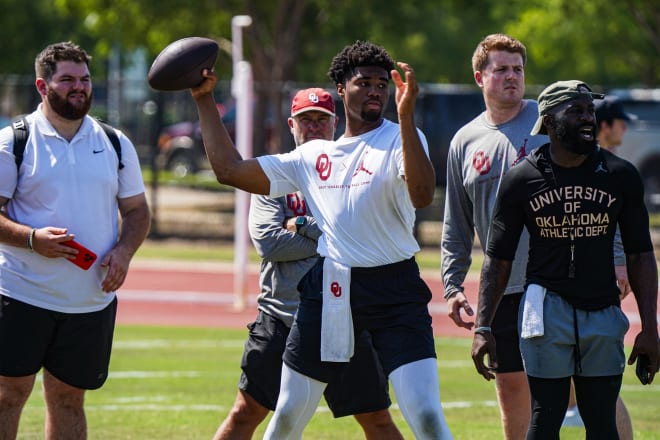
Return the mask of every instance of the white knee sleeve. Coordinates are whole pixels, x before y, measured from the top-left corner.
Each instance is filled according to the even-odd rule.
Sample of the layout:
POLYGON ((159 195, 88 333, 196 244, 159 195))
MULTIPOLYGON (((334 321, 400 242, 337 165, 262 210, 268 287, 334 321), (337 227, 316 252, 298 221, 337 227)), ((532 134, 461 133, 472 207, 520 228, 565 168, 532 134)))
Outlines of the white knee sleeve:
POLYGON ((442 440, 453 439, 446 422, 441 404, 436 359, 429 358, 403 365, 394 370, 389 376, 400 408, 407 422, 417 439, 432 440, 442 440))
POLYGON ((274 414, 268 425, 263 440, 298 440, 302 438, 302 433, 317 408, 324 390, 327 384, 315 380, 299 373, 289 368, 284 364, 282 370, 280 393, 274 414))

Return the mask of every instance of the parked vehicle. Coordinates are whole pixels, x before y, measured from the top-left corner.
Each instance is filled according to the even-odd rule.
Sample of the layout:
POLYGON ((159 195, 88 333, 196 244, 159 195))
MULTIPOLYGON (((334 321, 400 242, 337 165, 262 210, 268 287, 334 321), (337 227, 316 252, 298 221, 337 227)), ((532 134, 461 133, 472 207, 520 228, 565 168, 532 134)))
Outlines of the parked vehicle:
MULTIPOLYGON (((160 168, 171 171, 177 177, 184 177, 198 172, 209 167, 201 137, 201 131, 199 121, 183 121, 164 127, 158 139, 158 145, 159 151, 157 159, 160 168)), ((226 112, 224 106, 218 105, 218 111, 233 139, 233 131, 235 115, 235 107, 226 112)))
POLYGON ((630 121, 621 146, 617 150, 617 154, 634 164, 640 172, 643 180, 645 192, 645 201, 649 212, 660 212, 660 89, 616 89, 608 92, 619 97, 626 111, 637 116, 636 120, 630 121))

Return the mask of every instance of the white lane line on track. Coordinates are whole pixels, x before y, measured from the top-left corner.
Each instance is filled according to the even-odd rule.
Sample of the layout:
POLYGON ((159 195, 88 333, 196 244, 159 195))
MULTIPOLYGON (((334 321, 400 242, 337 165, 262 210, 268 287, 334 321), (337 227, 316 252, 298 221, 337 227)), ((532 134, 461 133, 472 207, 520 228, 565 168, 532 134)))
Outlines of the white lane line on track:
MULTIPOLYGON (((205 292, 191 291, 137 290, 127 289, 118 291, 118 297, 120 301, 127 301, 181 303, 191 303, 225 305, 230 305, 234 303, 235 299, 235 295, 230 292, 205 292)), ((429 312, 434 315, 447 315, 448 310, 446 302, 431 302, 429 305, 429 312)), ((630 311, 625 312, 630 324, 640 324, 641 322, 638 312, 630 311)), ((248 305, 256 305, 255 299, 248 299, 248 305)), ((656 316, 660 322, 660 313, 656 316)))
POLYGON ((182 303, 226 304, 233 304, 235 297, 234 293, 224 292, 210 293, 194 291, 167 291, 161 290, 157 291, 151 290, 130 290, 120 290, 117 294, 119 301, 126 301, 157 302, 182 303))

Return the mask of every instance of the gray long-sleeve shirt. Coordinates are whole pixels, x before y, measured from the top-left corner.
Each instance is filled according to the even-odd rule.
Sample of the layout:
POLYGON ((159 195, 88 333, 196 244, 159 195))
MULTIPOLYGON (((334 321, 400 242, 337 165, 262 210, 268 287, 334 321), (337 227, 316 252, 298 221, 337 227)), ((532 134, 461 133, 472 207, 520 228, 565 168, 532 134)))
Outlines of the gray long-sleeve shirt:
POLYGON ((283 321, 289 328, 292 324, 294 316, 299 304, 299 294, 297 287, 300 280, 317 261, 317 241, 321 233, 304 200, 300 193, 293 193, 282 197, 272 198, 260 195, 252 195, 249 216, 249 230, 252 242, 262 260, 260 274, 260 293, 257 300, 259 309, 283 321), (298 233, 288 231, 284 226, 284 219, 296 216, 305 216, 306 224, 298 228, 298 233))
MULTIPOLYGON (((536 101, 527 100, 523 110, 513 119, 503 124, 495 125, 488 123, 484 112, 460 129, 455 135, 451 142, 447 160, 447 183, 441 249, 442 274, 446 298, 463 291, 463 283, 471 264, 471 257, 475 230, 482 246, 486 245, 496 197, 501 180, 508 169, 523 160, 526 155, 548 141, 545 135, 530 136, 530 131, 539 115, 536 101)), ((525 230, 520 241, 505 294, 522 292, 525 284, 525 270, 527 259, 528 236, 525 230)))

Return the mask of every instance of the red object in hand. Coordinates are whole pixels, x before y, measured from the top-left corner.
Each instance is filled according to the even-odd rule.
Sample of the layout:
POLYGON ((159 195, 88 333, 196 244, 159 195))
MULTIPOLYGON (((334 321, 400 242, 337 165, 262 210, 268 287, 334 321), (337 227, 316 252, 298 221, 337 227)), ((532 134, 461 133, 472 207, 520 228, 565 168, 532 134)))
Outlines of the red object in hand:
POLYGON ((88 270, 97 258, 96 254, 90 250, 74 240, 65 241, 60 243, 80 251, 75 257, 75 259, 71 259, 67 258, 67 260, 83 269, 84 270, 88 270))

